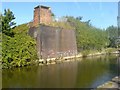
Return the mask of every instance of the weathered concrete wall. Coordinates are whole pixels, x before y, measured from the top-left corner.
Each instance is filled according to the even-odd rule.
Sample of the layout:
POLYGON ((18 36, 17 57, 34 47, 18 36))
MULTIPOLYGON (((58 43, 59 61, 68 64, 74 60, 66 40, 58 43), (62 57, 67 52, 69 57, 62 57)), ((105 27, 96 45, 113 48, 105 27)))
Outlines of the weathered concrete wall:
POLYGON ((45 26, 41 25, 41 26, 34 28, 30 28, 29 33, 32 37, 36 38, 37 42, 37 44, 38 56, 44 58, 44 59, 47 58, 59 57, 70 56, 77 54, 77 49, 76 40, 75 31, 73 30, 67 30, 60 28, 53 27, 47 26, 45 26))
POLYGON ((39 24, 43 24, 47 25, 51 23, 52 21, 51 8, 46 6, 38 6, 34 8, 34 18, 33 23, 30 24, 32 24, 29 31, 29 35, 35 38, 37 42, 37 49, 39 58, 45 58, 43 59, 47 58, 60 57, 69 56, 77 54, 77 49, 76 40, 75 31, 73 30, 66 30, 61 28, 46 26, 41 25, 39 24))

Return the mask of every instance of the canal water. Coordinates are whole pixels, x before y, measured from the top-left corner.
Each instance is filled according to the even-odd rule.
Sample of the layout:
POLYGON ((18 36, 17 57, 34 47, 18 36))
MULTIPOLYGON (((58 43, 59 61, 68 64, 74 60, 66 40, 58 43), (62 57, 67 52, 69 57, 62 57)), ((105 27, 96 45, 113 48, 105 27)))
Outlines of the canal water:
POLYGON ((3 88, 96 88, 97 86, 102 84, 110 80, 114 77, 118 75, 119 69, 118 60, 119 62, 118 56, 114 55, 109 55, 105 56, 100 56, 90 57, 82 59, 74 60, 67 62, 68 61, 57 64, 55 64, 40 66, 32 66, 20 68, 8 69, 4 69, 2 72, 2 84, 3 88))

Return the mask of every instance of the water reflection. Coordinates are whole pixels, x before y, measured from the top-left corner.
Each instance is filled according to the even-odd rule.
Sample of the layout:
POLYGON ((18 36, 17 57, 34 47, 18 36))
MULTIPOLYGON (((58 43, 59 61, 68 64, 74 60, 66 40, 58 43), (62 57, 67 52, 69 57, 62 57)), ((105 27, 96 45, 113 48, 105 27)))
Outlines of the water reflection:
POLYGON ((3 87, 14 88, 18 87, 21 88, 43 88, 41 87, 50 88, 52 87, 57 88, 59 87, 64 88, 68 87, 71 88, 77 88, 75 87, 84 88, 88 88, 95 87, 105 82, 115 76, 118 75, 118 69, 117 56, 102 56, 98 57, 93 57, 84 59, 80 61, 79 60, 75 61, 65 62, 60 64, 41 66, 34 66, 21 68, 17 68, 9 70, 7 69, 3 70, 2 75, 3 75, 2 84, 3 82, 3 87))

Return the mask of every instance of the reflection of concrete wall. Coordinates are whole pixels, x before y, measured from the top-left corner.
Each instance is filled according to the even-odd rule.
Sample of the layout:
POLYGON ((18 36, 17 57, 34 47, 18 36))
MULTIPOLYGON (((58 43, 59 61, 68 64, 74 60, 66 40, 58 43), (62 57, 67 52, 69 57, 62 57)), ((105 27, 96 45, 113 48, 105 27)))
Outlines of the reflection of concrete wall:
POLYGON ((67 62, 69 63, 64 63, 57 65, 49 65, 45 67, 39 68, 41 70, 37 70, 39 71, 38 73, 39 77, 38 75, 39 80, 37 81, 39 81, 38 84, 40 85, 37 85, 41 87, 39 88, 53 88, 51 87, 56 88, 74 88, 76 84, 77 68, 77 62, 67 62))
POLYGON ((42 56, 42 58, 48 58, 64 56, 69 56, 77 54, 77 49, 76 40, 75 31, 73 30, 67 30, 60 28, 47 26, 43 26, 41 25, 40 27, 34 28, 30 28, 29 33, 29 34, 35 38, 36 38, 37 42, 37 44, 38 56, 42 56))

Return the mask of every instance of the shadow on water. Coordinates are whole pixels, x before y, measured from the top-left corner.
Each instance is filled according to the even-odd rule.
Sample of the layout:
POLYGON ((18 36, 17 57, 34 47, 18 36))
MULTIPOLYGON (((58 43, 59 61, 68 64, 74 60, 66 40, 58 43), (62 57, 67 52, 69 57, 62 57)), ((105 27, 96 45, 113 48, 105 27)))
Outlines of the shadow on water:
POLYGON ((57 88, 63 88, 67 87, 72 88, 78 88, 76 87, 83 88, 94 88, 103 83, 107 81, 112 79, 114 76, 118 75, 118 69, 117 71, 118 65, 117 60, 117 56, 113 55, 111 56, 101 56, 97 57, 85 58, 83 60, 79 61, 79 60, 67 62, 62 63, 58 64, 41 66, 31 66, 22 68, 8 69, 4 69, 2 73, 2 82, 3 88, 7 87, 8 88, 48 88, 52 87, 57 88))

